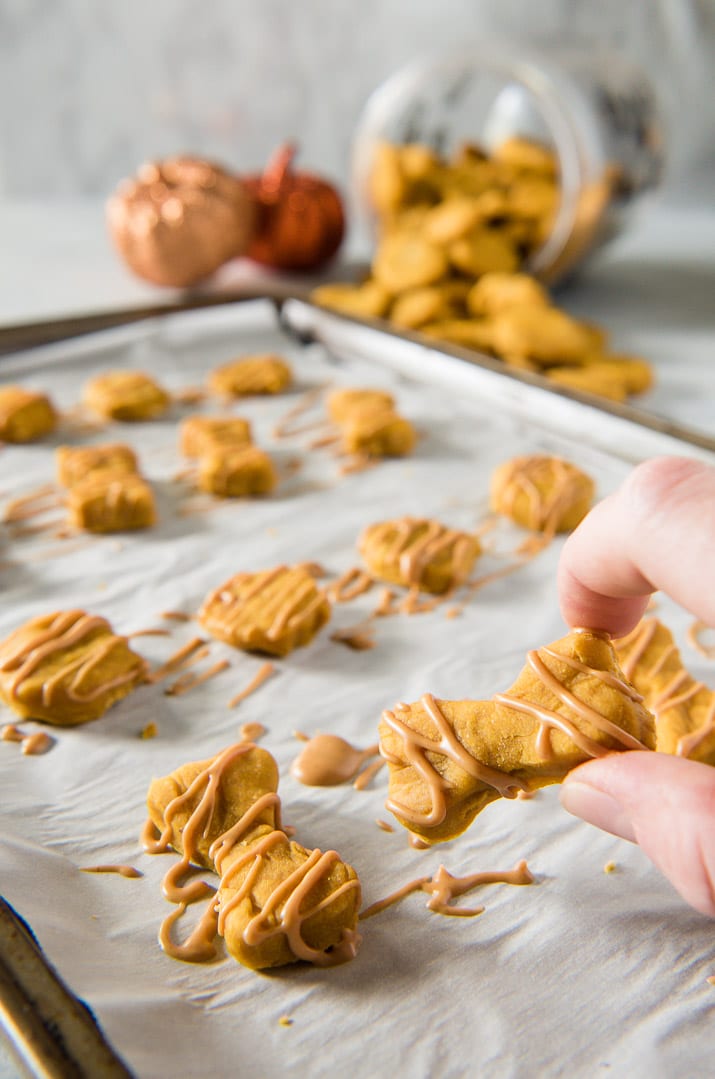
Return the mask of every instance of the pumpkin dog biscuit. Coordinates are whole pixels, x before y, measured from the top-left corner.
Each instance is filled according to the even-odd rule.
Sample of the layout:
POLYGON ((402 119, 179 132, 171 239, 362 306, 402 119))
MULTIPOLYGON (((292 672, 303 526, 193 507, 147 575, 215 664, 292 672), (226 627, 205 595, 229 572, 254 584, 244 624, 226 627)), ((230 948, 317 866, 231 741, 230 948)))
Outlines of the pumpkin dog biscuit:
POLYGON ((320 306, 354 316, 379 318, 385 315, 390 304, 392 294, 376 282, 368 281, 361 285, 343 284, 326 284, 315 289, 311 294, 311 300, 320 306))
POLYGON ((117 475, 138 473, 138 461, 135 453, 128 445, 120 443, 109 443, 99 445, 83 447, 60 446, 55 452, 57 480, 62 487, 69 488, 82 481, 91 473, 98 471, 111 472, 117 475))
POLYGON ((214 636, 237 648, 283 656, 298 647, 308 644, 330 618, 331 610, 328 600, 307 571, 300 566, 292 567, 280 566, 271 570, 254 573, 239 573, 208 595, 199 613, 199 622, 214 636))
POLYGON ((139 474, 108 469, 97 469, 90 472, 85 478, 74 483, 67 494, 68 519, 71 526, 93 533, 108 533, 139 530, 151 527, 156 523, 156 508, 152 487, 139 474))
POLYGON ((216 933, 223 937, 230 955, 251 969, 265 969, 304 960, 320 966, 330 966, 354 957, 358 946, 357 919, 361 896, 358 874, 333 851, 309 850, 290 839, 282 829, 276 763, 268 751, 246 741, 229 747, 210 760, 185 765, 171 775, 151 782, 147 803, 151 822, 161 835, 148 848, 158 852, 173 847, 183 858, 166 877, 170 897, 182 905, 204 896, 207 889, 174 885, 193 863, 216 871, 221 880, 202 920, 202 939, 176 948, 169 932, 177 914, 169 915, 160 932, 160 940, 170 955, 194 961, 214 958, 216 933))
POLYGON ((105 618, 87 614, 81 610, 57 611, 31 619, 0 643, 0 698, 22 718, 41 719, 58 726, 73 726, 98 718, 114 703, 122 699, 146 678, 146 662, 131 650, 126 638, 115 634, 105 618))
POLYGON ((491 507, 494 512, 506 515, 523 527, 548 534, 571 531, 582 519, 591 507, 595 486, 592 479, 571 463, 556 457, 545 455, 526 455, 514 458, 500 465, 492 475, 490 494, 491 507))
POLYGON ((251 426, 249 420, 232 416, 209 416, 199 415, 188 417, 183 420, 180 427, 180 449, 182 454, 189 458, 199 458, 207 451, 221 447, 244 446, 252 442, 251 426))
POLYGON ((511 688, 488 701, 438 700, 428 693, 413 704, 401 704, 383 713, 380 725, 380 752, 389 765, 389 797, 386 806, 404 826, 430 844, 448 840, 462 833, 484 807, 501 796, 512 797, 520 790, 531 790, 560 781, 578 763, 614 751, 655 748, 654 718, 642 705, 640 695, 625 681, 608 638, 585 630, 576 630, 549 646, 528 653, 526 665, 511 688))
POLYGON ((213 447, 201 455, 197 483, 202 490, 220 497, 245 497, 270 493, 277 485, 277 474, 270 455, 254 445, 239 446, 213 447))
POLYGON ((384 411, 392 409, 395 404, 394 397, 386 391, 367 388, 346 388, 333 391, 327 396, 326 405, 329 417, 335 423, 339 425, 343 424, 355 413, 367 411, 384 411))
POLYGON ((268 395, 281 393, 292 383, 293 377, 291 367, 282 357, 272 354, 261 354, 236 359, 215 369, 209 376, 209 388, 214 392, 225 396, 236 397, 255 395, 268 395))
POLYGON ((645 705, 655 714, 656 746, 657 751, 683 756, 715 766, 715 692, 703 683, 693 678, 684 666, 680 653, 668 628, 655 618, 645 618, 627 637, 614 641, 616 653, 625 675, 643 696, 645 705))
POLYGON ((123 370, 107 372, 92 379, 85 385, 83 393, 84 402, 89 408, 103 418, 129 422, 151 420, 165 413, 170 403, 169 395, 155 380, 141 371, 123 370))
POLYGON ((434 520, 405 517, 372 525, 365 529, 359 540, 359 549, 371 574, 388 582, 411 587, 416 586, 422 591, 441 594, 464 583, 482 549, 476 537, 467 533, 451 529, 434 520))
POLYGON ((499 353, 520 355, 538 362, 544 366, 565 364, 578 361, 594 351, 592 331, 562 311, 539 303, 510 308, 501 312, 494 320, 493 335, 495 349, 499 353))
POLYGON ((372 408, 357 411, 349 415, 343 426, 343 447, 349 453, 357 453, 376 458, 405 456, 412 452, 417 440, 417 434, 411 422, 391 409, 372 408))
POLYGON ((47 395, 15 386, 2 386, 0 390, 0 442, 16 443, 21 444, 35 441, 52 432, 57 425, 57 415, 47 395))

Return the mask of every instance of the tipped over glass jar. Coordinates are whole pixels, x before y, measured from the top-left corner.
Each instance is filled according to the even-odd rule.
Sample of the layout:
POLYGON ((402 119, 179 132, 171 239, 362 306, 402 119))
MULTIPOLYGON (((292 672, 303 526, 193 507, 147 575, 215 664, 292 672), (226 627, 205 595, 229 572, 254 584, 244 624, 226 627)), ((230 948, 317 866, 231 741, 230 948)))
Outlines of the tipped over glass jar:
POLYGON ((523 269, 552 284, 572 274, 594 251, 623 230, 638 205, 661 184, 665 160, 664 126, 655 90, 645 72, 619 55, 598 50, 552 48, 532 51, 504 42, 484 44, 467 52, 417 61, 395 74, 371 96, 359 122, 353 145, 353 190, 358 214, 374 233, 411 221, 419 227, 419 215, 449 203, 450 212, 432 216, 431 227, 444 230, 475 229, 501 242, 493 244, 499 268, 523 269))

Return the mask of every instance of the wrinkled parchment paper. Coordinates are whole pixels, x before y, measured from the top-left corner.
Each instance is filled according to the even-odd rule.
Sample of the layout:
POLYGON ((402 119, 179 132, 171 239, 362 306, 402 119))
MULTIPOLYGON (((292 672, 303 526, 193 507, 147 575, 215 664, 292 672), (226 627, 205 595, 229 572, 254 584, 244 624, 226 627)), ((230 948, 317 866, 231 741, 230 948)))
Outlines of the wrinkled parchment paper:
MULTIPOLYGON (((331 1075, 367 1076, 704 1075, 712 1058, 715 956, 712 923, 688 909, 637 849, 566 816, 552 788, 529 800, 490 805, 466 835, 438 849, 413 851, 403 830, 380 831, 387 777, 383 769, 368 790, 303 788, 287 772, 300 747, 292 732, 334 731, 361 747, 374 741, 380 710, 428 691, 442 697, 485 696, 508 687, 523 664, 525 652, 563 634, 554 591, 559 541, 529 565, 471 595, 459 617, 447 619, 444 611, 379 621, 374 651, 353 652, 329 640, 331 630, 355 624, 377 604, 378 589, 334 610, 333 621, 311 645, 278 662, 279 673, 233 712, 226 704, 264 662, 214 642, 209 663, 226 657, 231 668, 182 698, 166 697, 161 686, 143 687, 94 724, 53 732, 57 742, 46 756, 23 757, 14 743, 0 742, 0 891, 28 922, 68 985, 92 1007, 108 1037, 132 1069, 141 1077, 331 1075), (364 924, 362 949, 354 962, 338 969, 288 968, 265 976, 243 969, 229 958, 198 967, 167 959, 156 942, 157 927, 168 910, 159 883, 173 856, 148 857, 138 843, 149 779, 228 745, 249 720, 267 726, 263 744, 279 759, 284 816, 304 845, 338 850, 361 874, 366 905, 443 863, 454 874, 509 868, 524 857, 538 879, 534 887, 488 886, 461 901, 487 909, 475 919, 448 919, 429 912, 420 893, 364 924), (128 862, 145 874, 142 879, 83 874, 80 866, 128 862), (138 733, 154 720, 158 737, 142 741, 138 733)), ((175 390, 199 383, 211 367, 244 352, 279 350, 295 365, 299 390, 275 400, 253 399, 234 406, 287 474, 296 458, 303 464, 265 501, 223 503, 211 511, 182 515, 186 489, 171 479, 181 467, 176 444, 177 407, 167 421, 113 427, 94 435, 60 434, 50 443, 1 451, 2 496, 19 495, 50 479, 54 444, 122 439, 134 445, 159 497, 161 524, 146 534, 61 543, 39 536, 4 542, 0 633, 4 636, 33 614, 76 605, 107 616, 120 633, 167 625, 172 636, 138 638, 135 647, 157 665, 197 631, 195 626, 160 621, 165 609, 195 610, 207 591, 235 572, 306 560, 319 561, 336 574, 359 563, 354 542, 366 523, 405 513, 435 516, 454 526, 473 528, 485 517, 489 474, 508 455, 545 450, 564 454, 596 477, 600 496, 617 486, 630 467, 618 454, 592 448, 593 415, 569 438, 546 435, 546 399, 540 396, 531 423, 525 410, 442 379, 434 363, 416 382, 387 366, 396 343, 380 340, 372 362, 298 343, 279 332, 271 306, 259 302, 108 333, 3 361, 3 378, 48 390, 64 409, 77 402, 85 378, 110 367, 143 367, 175 390), (271 429, 302 390, 324 383, 389 387, 422 434, 415 456, 342 478, 331 452, 305 450, 315 431, 276 442, 271 429)), ((505 522, 484 537, 489 549, 475 571, 483 574, 504 565, 524 535, 505 522)), ((692 671, 712 682, 712 667, 685 644, 689 616, 662 599, 657 612, 674 630, 692 671)))

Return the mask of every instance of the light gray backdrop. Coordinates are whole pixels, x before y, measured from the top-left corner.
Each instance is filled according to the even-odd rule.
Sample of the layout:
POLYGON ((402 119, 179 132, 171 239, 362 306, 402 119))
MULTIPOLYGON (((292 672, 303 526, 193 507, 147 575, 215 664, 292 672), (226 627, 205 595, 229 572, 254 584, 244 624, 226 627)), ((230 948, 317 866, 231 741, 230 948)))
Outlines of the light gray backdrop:
POLYGON ((679 99, 677 130, 694 158, 715 146, 709 77, 715 53, 715 0, 488 0, 120 0, 0 0, 0 199, 105 194, 145 158, 185 150, 211 155, 238 168, 256 168, 283 137, 299 137, 304 161, 345 182, 351 135, 368 94, 388 75, 414 56, 479 41, 494 31, 546 42, 558 37, 614 44, 648 64, 671 102, 679 99))

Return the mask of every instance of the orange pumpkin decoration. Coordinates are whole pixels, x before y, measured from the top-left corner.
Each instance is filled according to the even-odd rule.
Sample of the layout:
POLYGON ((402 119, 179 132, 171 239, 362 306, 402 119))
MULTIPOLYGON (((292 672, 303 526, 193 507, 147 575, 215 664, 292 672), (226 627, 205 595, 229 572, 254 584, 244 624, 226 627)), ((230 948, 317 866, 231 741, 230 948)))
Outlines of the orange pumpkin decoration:
POLYGON ((142 278, 159 285, 182 287, 193 285, 213 273, 230 258, 245 253, 252 235, 256 217, 254 202, 244 183, 218 166, 199 158, 179 156, 156 163, 147 163, 140 168, 135 179, 124 181, 107 204, 107 216, 110 233, 119 252, 131 269, 142 278))
POLYGON ((345 233, 345 217, 342 201, 337 191, 330 183, 311 173, 292 170, 292 163, 296 153, 296 145, 286 144, 276 152, 261 175, 244 177, 245 182, 255 199, 258 213, 257 228, 247 253, 251 259, 277 269, 305 271, 315 269, 327 261, 337 252, 345 233))

